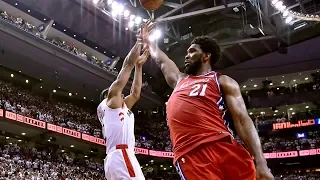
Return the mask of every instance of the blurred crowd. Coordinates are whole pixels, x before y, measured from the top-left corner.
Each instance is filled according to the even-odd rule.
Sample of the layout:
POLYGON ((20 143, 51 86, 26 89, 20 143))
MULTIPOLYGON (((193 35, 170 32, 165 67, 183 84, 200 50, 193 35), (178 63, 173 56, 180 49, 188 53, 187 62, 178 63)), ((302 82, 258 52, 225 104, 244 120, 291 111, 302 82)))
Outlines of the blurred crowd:
POLYGON ((320 178, 320 173, 319 171, 305 172, 297 171, 299 172, 294 172, 286 173, 282 175, 277 175, 275 176, 275 180, 319 180, 320 178))
MULTIPOLYGON (((28 148, 27 146, 14 144, 0 144, 0 179, 92 179, 104 179, 103 168, 101 164, 92 162, 87 159, 78 157, 74 157, 66 153, 61 153, 49 148, 28 148)), ((96 110, 92 108, 82 107, 73 104, 60 101, 51 97, 46 97, 38 95, 26 89, 7 82, 0 81, 0 109, 4 109, 8 111, 44 121, 98 137, 102 137, 101 127, 96 115, 96 110)), ((135 129, 136 135, 136 146, 138 147, 164 151, 173 151, 168 128, 165 118, 164 109, 150 113, 145 111, 137 112, 135 115, 139 122, 135 129)), ((102 60, 93 55, 90 55, 78 48, 73 44, 57 38, 44 38, 36 27, 20 17, 13 17, 4 11, 0 10, 0 18, 59 47, 71 53, 80 58, 116 75, 119 73, 111 68, 102 60)), ((320 73, 313 73, 311 82, 300 84, 295 84, 289 87, 275 87, 269 86, 269 82, 264 83, 264 88, 250 91, 244 94, 246 101, 256 107, 262 106, 260 99, 259 103, 255 103, 255 98, 267 98, 282 106, 284 101, 277 101, 274 97, 282 95, 293 95, 294 93, 311 92, 320 92, 320 73)), ((308 132, 307 138, 285 138, 279 137, 265 138, 261 138, 262 148, 265 153, 300 150, 309 149, 320 148, 320 131, 308 132)), ((180 179, 176 173, 174 168, 167 170, 156 169, 150 166, 143 169, 147 179, 180 179)), ((295 172, 275 176, 276 180, 315 180, 320 179, 320 172, 297 173, 295 172)), ((261 116, 256 119, 258 124, 290 121, 285 115, 275 117, 271 117, 261 116)), ((291 120, 307 119, 320 117, 320 110, 298 113, 291 117, 291 120)), ((143 88, 152 91, 151 87, 145 81, 143 88)), ((318 97, 314 98, 316 104, 320 104, 318 97)))
MULTIPOLYGON (((44 121, 67 128, 76 130, 80 132, 102 138, 101 125, 97 118, 96 111, 94 108, 86 108, 77 106, 73 104, 59 101, 53 98, 37 95, 26 89, 15 85, 11 83, 2 81, 0 79, 0 108, 12 112, 36 119, 44 121)), ((137 147, 171 151, 172 150, 168 127, 163 116, 158 113, 152 115, 152 121, 148 120, 150 119, 144 111, 136 114, 136 117, 146 123, 138 123, 142 126, 136 126, 136 137, 137 147)))
POLYGON ((307 109, 303 112, 297 112, 294 114, 289 114, 289 115, 286 113, 275 116, 269 116, 261 115, 252 117, 253 120, 258 124, 269 124, 276 123, 287 122, 291 121, 292 122, 301 120, 305 120, 319 118, 320 116, 320 110, 316 109, 317 110, 309 110, 307 109), (290 120, 289 118, 290 116, 290 120))
POLYGON ((172 151, 172 146, 169 131, 169 129, 165 120, 165 116, 160 112, 164 112, 160 109, 157 111, 153 111, 148 117, 148 113, 143 112, 139 113, 136 114, 136 118, 139 123, 140 124, 135 126, 135 131, 140 134, 136 138, 136 143, 137 147, 139 147, 157 150, 166 151, 172 151))
POLYGON ((83 133, 95 135, 96 137, 100 137, 101 133, 100 125, 96 115, 95 111, 91 109, 87 109, 76 106, 70 103, 64 103, 51 98, 46 98, 32 93, 32 92, 20 87, 14 85, 10 83, 6 83, 0 80, 0 108, 19 114, 36 119, 41 120, 64 127, 76 130, 83 133))
POLYGON ((20 179, 35 180, 47 180, 66 179, 64 180, 79 179, 87 180, 103 179, 104 175, 103 171, 103 167, 101 164, 92 162, 83 158, 72 157, 66 153, 56 153, 53 149, 45 148, 39 149, 33 148, 29 148, 25 146, 9 143, 11 144, 2 144, 0 147, 0 179, 11 179, 16 180, 20 179))
MULTIPOLYGON (((20 87, 4 81, 0 81, 0 108, 19 114, 48 122, 54 124, 98 137, 102 137, 100 122, 97 119, 95 109, 80 107, 73 104, 59 101, 53 98, 40 96, 20 87)), ((139 111, 135 112, 136 122, 135 130, 136 134, 136 147, 165 151, 172 151, 172 146, 168 127, 165 118, 165 110, 160 108, 153 111, 139 111)), ((301 150, 311 148, 319 148, 320 146, 318 132, 310 132, 306 138, 302 139, 290 139, 276 138, 262 139, 263 148, 265 152, 275 152, 293 150, 301 150)), ((287 121, 285 118, 277 119, 277 122, 282 122, 287 121)), ((317 115, 320 115, 318 111, 315 111, 317 115)))
MULTIPOLYGON (((105 70, 110 72, 116 76, 118 75, 118 71, 114 68, 114 69, 110 68, 108 61, 100 60, 102 59, 97 58, 94 54, 90 55, 83 51, 79 48, 74 45, 73 43, 67 42, 56 37, 55 38, 51 38, 43 37, 39 31, 37 27, 21 18, 22 17, 15 17, 0 9, 0 19, 3 19, 12 24, 28 32, 49 42, 74 55, 95 65, 105 70)), ((154 94, 155 94, 152 90, 147 81, 145 81, 142 88, 154 94)), ((132 83, 132 79, 128 81, 132 83)))
POLYGON ((307 133, 306 138, 301 138, 299 139, 295 138, 291 138, 291 139, 287 137, 285 138, 281 137, 265 138, 260 137, 263 150, 263 152, 268 153, 274 152, 295 151, 311 149, 320 148, 320 132, 318 131, 311 131, 307 133))
POLYGON ((77 48, 74 44, 65 42, 66 41, 61 40, 58 38, 46 38, 42 37, 37 27, 21 18, 22 17, 15 17, 7 13, 6 11, 0 10, 0 18, 1 18, 12 24, 25 30, 39 37, 43 38, 49 42, 50 42, 63 49, 71 53, 100 67, 111 72, 116 75, 119 73, 113 69, 110 69, 107 64, 105 64, 103 60, 97 58, 97 57, 93 55, 89 55, 83 51, 79 48, 77 48))

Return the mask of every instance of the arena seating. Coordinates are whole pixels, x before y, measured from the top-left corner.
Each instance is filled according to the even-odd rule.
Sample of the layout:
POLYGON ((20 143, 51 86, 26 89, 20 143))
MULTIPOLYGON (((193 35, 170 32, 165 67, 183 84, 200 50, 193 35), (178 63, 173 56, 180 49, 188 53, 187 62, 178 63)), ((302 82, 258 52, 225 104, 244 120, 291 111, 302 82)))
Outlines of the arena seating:
MULTIPOLYGON (((118 71, 115 69, 110 69, 106 64, 102 63, 103 61, 95 56, 93 55, 89 55, 84 52, 73 44, 65 42, 65 41, 58 38, 47 38, 43 40, 45 40, 50 43, 51 43, 64 50, 72 54, 97 66, 98 67, 110 72, 115 75, 118 75, 118 71)), ((20 17, 15 17, 0 9, 0 19, 4 20, 9 23, 30 33, 38 37, 43 39, 37 29, 34 25, 26 21, 20 17)), ((145 81, 142 88, 154 94, 151 87, 149 86, 147 81, 145 81)))
MULTIPOLYGON (((91 162, 82 157, 72 158, 66 153, 61 153, 55 152, 51 149, 30 149, 20 144, 2 144, 0 147, 0 179, 55 179, 59 178, 64 179, 103 179, 103 168, 102 164, 91 162)), ((8 82, 0 81, 0 108, 5 110, 51 123, 97 137, 101 137, 101 128, 94 108, 79 107, 71 103, 65 103, 53 98, 44 97, 8 82)), ((162 113, 152 113, 150 117, 147 113, 142 110, 142 112, 135 112, 136 116, 140 123, 136 125, 136 147, 165 151, 172 151, 172 147, 168 129, 165 119, 162 113)), ((281 96, 286 97, 294 96, 298 93, 303 95, 306 92, 314 92, 318 93, 320 90, 320 73, 314 75, 313 82, 295 85, 291 88, 285 87, 280 87, 266 88, 249 91, 243 95, 250 97, 248 101, 249 107, 257 108, 271 105, 260 100, 266 98, 270 100, 275 97, 281 96)), ((261 137, 262 148, 265 153, 271 153, 287 151, 296 151, 320 148, 320 144, 319 131, 308 131, 308 138, 298 139, 291 137, 275 137, 265 138, 261 137)), ((94 56, 90 56, 75 46, 57 38, 45 39, 45 40, 70 53, 99 67, 116 75, 119 73, 113 69, 110 69, 98 59, 94 56)), ((14 17, 0 10, 0 18, 13 25, 41 38, 40 34, 34 26, 21 18, 14 17)), ((287 180, 313 180, 320 179, 320 173, 315 171, 313 172, 287 172, 276 176, 276 179, 287 180)), ((150 167, 143 167, 146 174, 146 179, 179 179, 174 168, 165 171, 161 170, 155 171, 151 165, 150 167)), ((266 124, 290 121, 282 116, 260 116, 257 124, 266 124)), ((301 119, 320 118, 320 110, 314 110, 307 113, 301 113, 297 112, 291 119, 301 119)), ((277 106, 284 105, 284 101, 274 101, 273 105, 277 106)), ((151 90, 150 86, 145 82, 142 88, 151 90)), ((304 102, 304 98, 297 98, 295 102, 300 103, 304 102)), ((315 98, 315 104, 320 104, 315 98)))
MULTIPOLYGON (((51 99, 40 96, 20 87, 13 85, 12 83, 0 81, 0 108, 29 117, 41 120, 67 128, 76 130, 83 133, 93 135, 97 137, 101 137, 101 128, 96 116, 95 109, 83 108, 74 105, 70 103, 61 102, 51 98, 51 99)), ((151 115, 151 120, 145 112, 136 113, 136 118, 139 119, 139 125, 136 125, 136 147, 165 151, 172 151, 172 147, 168 129, 164 116, 160 113, 155 113, 151 115)), ((295 144, 300 147, 304 146, 320 148, 319 139, 310 139, 309 141, 303 140, 289 140, 287 144, 277 144, 279 142, 285 142, 281 139, 273 139, 269 142, 265 142, 264 149, 269 151, 268 146, 272 143, 278 147, 272 151, 299 150, 293 146, 289 148, 288 143, 295 144)), ((274 116, 272 122, 279 122, 274 116)), ((314 114, 318 115, 320 111, 315 111, 314 114)))
POLYGON ((314 131, 316 132, 309 132, 308 134, 308 138, 299 139, 293 138, 287 138, 289 137, 284 138, 276 137, 267 139, 262 137, 260 138, 261 140, 263 151, 266 153, 276 152, 295 151, 310 149, 320 148, 320 144, 319 131, 314 131))
POLYGON ((10 143, 11 144, 1 144, 0 149, 0 179, 68 179, 80 179, 87 180, 103 179, 104 175, 103 170, 103 166, 98 163, 91 162, 82 158, 72 158, 66 153, 62 153, 54 152, 54 150, 49 148, 44 148, 40 149, 32 148, 33 149, 28 148, 22 144, 19 145, 10 143))
POLYGON ((277 175, 275 176, 275 180, 316 180, 320 179, 320 173, 319 171, 305 172, 298 171, 294 172, 291 172, 285 173, 282 175, 277 175))

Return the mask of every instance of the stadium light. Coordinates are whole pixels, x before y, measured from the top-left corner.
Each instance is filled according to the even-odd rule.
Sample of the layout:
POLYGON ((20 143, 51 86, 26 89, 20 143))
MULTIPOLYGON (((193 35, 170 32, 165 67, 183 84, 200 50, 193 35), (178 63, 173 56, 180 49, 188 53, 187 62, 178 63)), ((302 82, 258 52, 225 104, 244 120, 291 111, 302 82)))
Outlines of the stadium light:
POLYGON ((135 17, 135 15, 133 14, 131 15, 130 16, 130 20, 133 21, 135 17))
POLYGON ((115 17, 119 14, 118 13, 116 10, 112 10, 112 13, 111 13, 113 17, 115 17))
POLYGON ((135 23, 138 24, 140 24, 142 22, 142 18, 139 16, 138 15, 135 19, 135 23))
POLYGON ((274 5, 280 0, 273 0, 272 3, 274 5))
POLYGON ((288 16, 285 21, 286 24, 287 22, 287 24, 291 22, 293 19, 293 17, 292 16, 288 16))
POLYGON ((95 5, 98 4, 99 0, 93 0, 93 2, 95 5))
POLYGON ((161 36, 161 31, 159 30, 155 30, 154 35, 156 39, 160 38, 161 36))
POLYGON ((133 21, 129 21, 128 26, 130 28, 132 28, 134 26, 134 22, 133 21))
POLYGON ((130 13, 130 11, 129 10, 125 10, 123 14, 125 18, 129 17, 130 13))
POLYGON ((123 14, 124 10, 124 6, 122 4, 118 4, 117 10, 118 14, 123 14))
POLYGON ((155 41, 155 40, 160 38, 161 36, 161 31, 159 30, 155 30, 154 33, 153 33, 149 36, 149 40, 151 41, 155 41))
POLYGON ((284 2, 280 1, 276 3, 275 6, 278 10, 283 4, 283 3, 284 2))
POLYGON ((118 4, 118 3, 114 1, 113 3, 112 1, 111 7, 113 10, 117 8, 118 4))
POLYGON ((279 9, 279 11, 283 12, 286 8, 285 4, 284 6, 283 4, 279 9))
POLYGON ((111 5, 113 2, 113 0, 108 0, 107 3, 109 5, 111 5))
POLYGON ((283 17, 287 17, 289 15, 289 11, 288 10, 284 11, 283 16, 283 17))

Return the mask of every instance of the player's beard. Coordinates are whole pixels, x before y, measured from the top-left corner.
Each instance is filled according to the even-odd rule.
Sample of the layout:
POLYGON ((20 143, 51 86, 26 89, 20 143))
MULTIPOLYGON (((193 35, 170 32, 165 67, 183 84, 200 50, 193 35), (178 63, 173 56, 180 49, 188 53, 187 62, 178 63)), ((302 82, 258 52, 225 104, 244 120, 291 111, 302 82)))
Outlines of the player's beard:
POLYGON ((185 68, 184 73, 191 75, 196 75, 196 74, 201 67, 201 61, 199 58, 198 60, 192 63, 189 63, 185 68))

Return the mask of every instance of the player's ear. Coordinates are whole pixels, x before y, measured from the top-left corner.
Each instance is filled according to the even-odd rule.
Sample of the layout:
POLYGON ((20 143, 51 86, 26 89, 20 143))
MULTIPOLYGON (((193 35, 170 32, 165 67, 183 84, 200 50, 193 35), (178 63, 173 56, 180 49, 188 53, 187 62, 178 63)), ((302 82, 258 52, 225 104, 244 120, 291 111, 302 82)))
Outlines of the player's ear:
POLYGON ((211 53, 204 53, 204 60, 206 61, 210 61, 211 57, 211 53))

